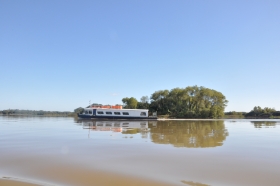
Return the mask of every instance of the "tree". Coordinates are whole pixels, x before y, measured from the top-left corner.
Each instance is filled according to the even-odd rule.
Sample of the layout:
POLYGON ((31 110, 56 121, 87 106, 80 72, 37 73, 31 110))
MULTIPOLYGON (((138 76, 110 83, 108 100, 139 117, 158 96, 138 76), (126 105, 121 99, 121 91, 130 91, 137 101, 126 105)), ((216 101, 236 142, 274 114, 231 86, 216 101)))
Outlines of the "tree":
POLYGON ((149 97, 147 96, 143 96, 140 98, 142 104, 143 103, 148 103, 149 101, 149 97))
POLYGON ((273 116, 277 116, 275 115, 276 111, 274 108, 265 107, 263 110, 260 106, 255 106, 250 112, 245 115, 245 117, 256 117, 265 118, 269 118, 273 116))
POLYGON ((127 98, 123 98, 122 101, 124 105, 124 108, 129 109, 136 109, 137 107, 138 102, 136 98, 132 97, 131 98, 125 97, 127 98))
POLYGON ((150 103, 147 101, 149 100, 148 96, 142 96, 141 101, 137 103, 137 101, 134 97, 128 98, 128 97, 121 99, 124 104, 124 108, 128 108, 149 109, 150 112, 154 112, 156 111, 158 115, 168 115, 172 117, 183 118, 221 118, 224 114, 224 110, 228 102, 225 97, 222 93, 215 90, 203 87, 193 86, 189 86, 185 88, 175 88, 170 90, 160 90, 153 93, 150 98, 150 103))
POLYGON ((217 91, 203 87, 194 86, 190 86, 185 88, 175 88, 171 90, 163 90, 157 91, 151 95, 151 100, 150 107, 151 111, 157 111, 159 115, 165 115, 167 114, 173 117, 196 118, 219 118, 223 116, 225 107, 228 102, 223 94, 217 91))
POLYGON ((80 107, 78 108, 77 108, 73 111, 77 114, 79 114, 83 113, 84 109, 85 108, 80 107))
POLYGON ((168 102, 167 97, 169 94, 169 90, 159 90, 161 91, 156 91, 156 92, 152 94, 150 100, 151 100, 151 104, 150 105, 151 111, 158 111, 158 113, 163 115, 168 113, 168 102))
POLYGON ((7 113, 7 115, 12 114, 16 113, 14 112, 16 111, 10 109, 8 110, 3 110, 2 113, 6 115, 7 113))

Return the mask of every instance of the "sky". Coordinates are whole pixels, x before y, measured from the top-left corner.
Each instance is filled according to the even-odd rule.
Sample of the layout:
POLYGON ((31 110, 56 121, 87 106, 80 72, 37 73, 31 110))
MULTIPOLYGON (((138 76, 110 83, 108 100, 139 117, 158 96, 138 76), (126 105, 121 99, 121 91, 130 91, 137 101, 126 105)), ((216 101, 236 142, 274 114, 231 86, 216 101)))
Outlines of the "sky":
POLYGON ((88 0, 50 0, 46 1, 30 0, 0 0, 0 110, 9 109, 20 109, 62 111, 72 111, 78 107, 86 107, 89 103, 112 104, 122 104, 122 97, 134 97, 139 100, 143 96, 149 96, 156 91, 197 85, 216 90, 224 94, 229 103, 224 111, 240 111, 249 112, 255 106, 270 107, 280 111, 280 0, 274 0, 196 0, 104 0, 100 1, 88 0))

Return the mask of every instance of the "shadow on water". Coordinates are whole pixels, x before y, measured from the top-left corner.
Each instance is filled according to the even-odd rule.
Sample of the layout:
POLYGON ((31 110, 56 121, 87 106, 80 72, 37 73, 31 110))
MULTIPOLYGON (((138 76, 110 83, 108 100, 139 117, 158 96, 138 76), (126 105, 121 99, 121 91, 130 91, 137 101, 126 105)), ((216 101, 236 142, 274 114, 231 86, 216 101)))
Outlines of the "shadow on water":
POLYGON ((151 141, 157 144, 171 144, 175 147, 200 148, 213 147, 222 146, 224 141, 228 135, 228 132, 224 125, 224 121, 220 120, 214 121, 130 121, 132 120, 117 121, 109 120, 111 121, 97 120, 76 120, 77 124, 82 126, 84 129, 88 129, 92 131, 105 131, 120 132, 123 134, 135 134, 139 133, 142 134, 142 138, 147 138, 150 136, 151 141))

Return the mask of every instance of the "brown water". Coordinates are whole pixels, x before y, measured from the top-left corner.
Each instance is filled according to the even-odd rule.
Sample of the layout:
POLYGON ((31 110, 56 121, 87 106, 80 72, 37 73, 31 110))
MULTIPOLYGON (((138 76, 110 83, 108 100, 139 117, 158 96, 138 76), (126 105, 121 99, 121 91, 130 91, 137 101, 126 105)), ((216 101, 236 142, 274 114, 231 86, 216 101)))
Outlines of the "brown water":
POLYGON ((159 185, 210 186, 263 185, 280 186, 280 120, 227 120, 205 121, 155 121, 151 122, 143 121, 93 121, 75 120, 71 118, 11 117, 0 116, 0 185, 53 185, 57 186, 108 185, 159 185))

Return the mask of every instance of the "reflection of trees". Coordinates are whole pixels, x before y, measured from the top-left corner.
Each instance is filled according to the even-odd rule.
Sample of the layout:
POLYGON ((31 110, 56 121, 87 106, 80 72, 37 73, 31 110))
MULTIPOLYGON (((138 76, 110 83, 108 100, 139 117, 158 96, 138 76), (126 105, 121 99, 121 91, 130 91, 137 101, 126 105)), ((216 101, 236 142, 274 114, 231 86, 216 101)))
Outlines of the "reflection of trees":
POLYGON ((122 130, 122 134, 136 134, 141 132, 142 131, 138 128, 134 128, 136 129, 130 129, 123 131, 122 130))
POLYGON ((253 123, 255 127, 256 128, 271 127, 275 127, 277 122, 275 121, 251 121, 251 123, 253 123))
POLYGON ((159 121, 156 128, 151 128, 150 133, 151 131, 151 138, 154 143, 165 144, 172 144, 176 147, 181 147, 198 148, 222 146, 223 142, 229 134, 225 128, 224 121, 159 121))

